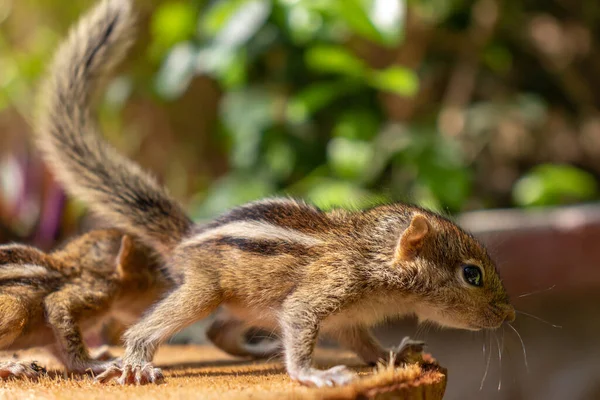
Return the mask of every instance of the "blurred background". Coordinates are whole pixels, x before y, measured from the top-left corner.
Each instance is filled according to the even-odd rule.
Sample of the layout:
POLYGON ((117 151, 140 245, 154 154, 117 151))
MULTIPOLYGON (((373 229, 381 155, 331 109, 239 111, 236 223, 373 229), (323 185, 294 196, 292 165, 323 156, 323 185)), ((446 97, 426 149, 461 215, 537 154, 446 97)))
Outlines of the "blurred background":
MULTIPOLYGON (((122 71, 109 85, 100 105, 100 120, 110 143, 157 175, 197 220, 208 218, 234 205, 273 194, 299 196, 322 207, 363 207, 387 201, 410 201, 458 218, 490 245, 516 304, 523 310, 564 326, 560 329, 525 316, 515 322, 529 351, 527 373, 520 342, 513 333, 503 348, 512 355, 499 368, 496 351, 482 391, 478 391, 490 351, 491 339, 459 332, 428 333, 431 350, 451 371, 447 398, 600 398, 599 354, 600 319, 597 305, 600 301, 600 210, 593 203, 599 199, 600 150, 600 3, 596 0, 410 0, 148 0, 136 2, 140 17, 139 39, 122 71), (548 291, 519 299, 519 295, 551 287, 548 291), (497 390, 498 377, 505 377, 501 389, 497 390)), ((38 84, 55 48, 67 29, 93 1, 0 0, 0 242, 21 241, 48 249, 92 224, 83 205, 68 199, 52 179, 32 145, 30 133, 38 84)), ((392 341, 396 326, 381 333, 392 341)), ((201 340, 192 329, 186 338, 201 340)))

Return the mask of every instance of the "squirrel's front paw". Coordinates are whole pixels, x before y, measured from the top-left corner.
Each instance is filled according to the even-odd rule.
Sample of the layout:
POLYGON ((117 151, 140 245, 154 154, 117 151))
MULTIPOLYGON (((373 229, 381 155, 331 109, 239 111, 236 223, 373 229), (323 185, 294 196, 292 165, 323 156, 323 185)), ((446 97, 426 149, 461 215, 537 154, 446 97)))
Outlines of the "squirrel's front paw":
POLYGON ((35 361, 31 362, 14 362, 0 362, 0 379, 15 378, 22 378, 37 379, 41 375, 46 373, 46 369, 43 367, 38 365, 35 361))
POLYGON ((97 376, 95 380, 98 382, 105 383, 117 378, 116 382, 121 385, 125 385, 134 384, 141 385, 149 383, 159 383, 164 380, 164 378, 161 369, 153 367, 152 363, 147 363, 143 365, 124 364, 121 368, 121 366, 114 365, 107 369, 101 374, 97 376))
POLYGON ((352 372, 346 366, 340 365, 326 370, 320 370, 312 368, 303 370, 296 373, 290 373, 291 378, 306 386, 325 387, 342 386, 347 384, 357 377, 356 373, 352 372))

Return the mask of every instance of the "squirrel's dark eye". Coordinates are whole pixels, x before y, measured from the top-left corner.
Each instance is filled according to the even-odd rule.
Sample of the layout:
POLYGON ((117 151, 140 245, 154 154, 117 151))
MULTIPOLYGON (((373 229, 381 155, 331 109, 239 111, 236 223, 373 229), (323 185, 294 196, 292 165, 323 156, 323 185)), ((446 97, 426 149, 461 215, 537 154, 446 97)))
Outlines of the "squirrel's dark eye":
POLYGON ((476 286, 482 286, 482 274, 480 268, 476 266, 470 265, 463 265, 463 274, 465 281, 471 285, 476 286))

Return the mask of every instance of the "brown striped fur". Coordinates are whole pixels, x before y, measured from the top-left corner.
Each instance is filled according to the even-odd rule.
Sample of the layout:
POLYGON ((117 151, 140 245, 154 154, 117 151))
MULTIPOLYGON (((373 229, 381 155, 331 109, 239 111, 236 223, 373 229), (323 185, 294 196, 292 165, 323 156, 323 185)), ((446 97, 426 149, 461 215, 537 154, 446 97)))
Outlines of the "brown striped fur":
POLYGON ((179 285, 125 334, 127 347, 122 368, 113 367, 98 377, 102 382, 117 377, 121 384, 154 382, 161 379, 161 371, 150 364, 157 345, 184 327, 207 316, 221 305, 238 323, 263 327, 281 335, 287 370, 292 378, 308 385, 342 385, 355 376, 342 366, 323 371, 312 368, 311 363, 314 345, 320 332, 334 336, 344 345, 353 349, 368 362, 386 357, 387 353, 369 333, 369 327, 385 319, 411 314, 444 326, 475 330, 499 327, 505 320, 514 320, 514 313, 494 264, 481 244, 450 221, 434 213, 407 204, 392 204, 361 211, 336 210, 325 212, 302 202, 289 199, 268 199, 239 207, 205 225, 193 226, 179 205, 141 168, 117 153, 103 141, 92 119, 89 101, 97 86, 97 80, 106 78, 110 66, 120 59, 131 40, 133 21, 130 2, 126 0, 103 0, 78 23, 58 52, 49 76, 37 129, 40 145, 57 176, 70 192, 118 226, 140 237, 162 255, 170 272, 178 278, 179 285), (464 263, 476 266, 483 275, 481 288, 469 285, 462 274, 464 263))
MULTIPOLYGON (((93 359, 84 343, 84 336, 99 327, 107 317, 112 317, 129 325, 137 320, 143 312, 166 292, 171 282, 160 269, 150 250, 116 230, 98 230, 83 235, 73 240, 63 248, 47 254, 35 248, 17 244, 0 246, 0 350, 14 350, 37 346, 47 346, 65 365, 69 372, 82 373, 89 369, 97 373, 105 370, 111 363, 93 359)), ((28 364, 12 362, 0 362, 0 376, 6 377, 15 375, 32 377, 39 373, 28 364)))

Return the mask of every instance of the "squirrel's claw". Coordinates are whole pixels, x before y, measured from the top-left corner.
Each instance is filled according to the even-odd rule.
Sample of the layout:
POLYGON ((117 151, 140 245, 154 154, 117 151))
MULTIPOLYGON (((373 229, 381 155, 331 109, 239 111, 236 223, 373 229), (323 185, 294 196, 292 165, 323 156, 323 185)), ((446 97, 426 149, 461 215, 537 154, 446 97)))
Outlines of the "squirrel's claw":
POLYGON ((131 384, 142 385, 149 383, 161 383, 164 379, 161 369, 153 367, 149 362, 144 365, 138 365, 126 364, 121 367, 116 365, 112 366, 95 378, 96 381, 102 383, 106 383, 116 378, 116 382, 121 385, 127 385, 131 384))

